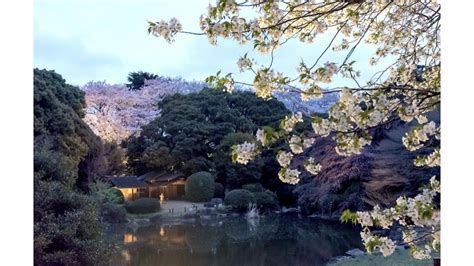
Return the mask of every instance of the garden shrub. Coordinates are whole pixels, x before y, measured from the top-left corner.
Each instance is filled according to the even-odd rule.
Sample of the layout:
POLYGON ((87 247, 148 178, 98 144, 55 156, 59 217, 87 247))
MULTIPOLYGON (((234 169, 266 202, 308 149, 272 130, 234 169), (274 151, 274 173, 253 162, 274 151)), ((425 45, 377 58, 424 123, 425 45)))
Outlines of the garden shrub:
POLYGON ((272 192, 267 190, 268 191, 262 192, 256 192, 252 194, 254 195, 256 202, 257 206, 261 211, 265 211, 274 210, 279 208, 278 199, 275 193, 272 192))
POLYGON ((326 215, 332 215, 332 214, 336 209, 340 203, 341 201, 341 196, 337 194, 328 194, 330 195, 325 195, 321 197, 318 203, 321 214, 326 215))
POLYGON ((185 191, 186 199, 192 202, 207 202, 211 200, 215 192, 215 188, 214 177, 208 172, 201 171, 203 172, 198 172, 188 177, 186 181, 185 187, 185 191))
POLYGON ((158 199, 154 198, 140 198, 133 201, 129 201, 125 203, 125 207, 127 211, 127 212, 135 214, 142 214, 156 212, 160 210, 160 202, 158 199))
POLYGON ((224 198, 225 194, 225 190, 223 185, 220 183, 215 183, 214 198, 224 198))
POLYGON ((56 181, 49 182, 35 179, 34 204, 34 257, 35 265, 96 265, 97 261, 102 261, 107 258, 109 249, 100 241, 101 237, 101 225, 99 217, 99 210, 97 204, 92 198, 78 192, 56 181))
POLYGON ((112 187, 108 184, 104 182, 100 181, 96 181, 90 185, 91 195, 97 200, 102 203, 124 204, 124 197, 121 191, 116 188, 112 187))
POLYGON ((247 191, 254 192, 265 192, 265 188, 259 183, 250 183, 252 184, 247 184, 242 186, 242 189, 249 190, 247 191))
POLYGON ((105 195, 108 201, 108 202, 116 204, 123 204, 124 202, 124 197, 121 191, 115 188, 110 188, 106 190, 105 191, 105 195))
POLYGON ((111 203, 106 203, 101 206, 101 216, 103 221, 112 224, 122 223, 127 222, 126 213, 126 211, 124 207, 120 205, 118 205, 111 203))
POLYGON ((231 206, 234 210, 241 211, 246 211, 248 207, 249 203, 255 204, 256 202, 254 195, 249 191, 244 189, 236 189, 226 193, 224 201, 225 205, 231 206))

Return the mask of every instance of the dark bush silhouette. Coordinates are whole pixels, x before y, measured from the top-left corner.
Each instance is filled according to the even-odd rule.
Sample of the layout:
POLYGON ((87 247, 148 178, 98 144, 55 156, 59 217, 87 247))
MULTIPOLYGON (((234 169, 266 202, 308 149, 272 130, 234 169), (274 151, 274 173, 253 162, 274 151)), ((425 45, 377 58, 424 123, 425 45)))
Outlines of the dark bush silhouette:
POLYGON ((259 210, 264 211, 268 211, 275 210, 279 208, 278 201, 276 194, 270 191, 266 191, 264 192, 254 192, 253 194, 256 200, 256 203, 259 210))
POLYGON ((133 201, 129 201, 124 204, 125 208, 129 213, 136 214, 142 214, 151 213, 159 211, 161 207, 160 202, 158 199, 154 198, 140 198, 133 201))
POLYGON ((225 194, 225 190, 224 186, 220 183, 215 183, 214 198, 224 198, 225 194))
POLYGON ((225 205, 231 206, 233 209, 241 212, 246 211, 250 203, 251 204, 255 204, 256 202, 255 196, 249 191, 248 190, 240 189, 236 189, 226 193, 224 201, 225 205))
POLYGON ((249 190, 247 191, 254 192, 264 192, 266 189, 259 183, 254 183, 250 184, 247 184, 242 186, 242 189, 249 190))
POLYGON ((197 172, 187 178, 185 186, 185 191, 186 199, 192 202, 207 202, 211 200, 214 195, 215 189, 214 177, 208 172, 197 172))
POLYGON ((127 222, 126 212, 125 208, 121 205, 117 205, 112 203, 106 203, 101 206, 101 216, 103 221, 112 224, 122 223, 127 222))
POLYGON ((128 74, 127 81, 130 82, 125 85, 130 89, 128 90, 140 90, 143 85, 144 85, 146 79, 147 80, 154 79, 158 78, 158 76, 154 74, 146 72, 139 71, 137 72, 131 72, 128 74))

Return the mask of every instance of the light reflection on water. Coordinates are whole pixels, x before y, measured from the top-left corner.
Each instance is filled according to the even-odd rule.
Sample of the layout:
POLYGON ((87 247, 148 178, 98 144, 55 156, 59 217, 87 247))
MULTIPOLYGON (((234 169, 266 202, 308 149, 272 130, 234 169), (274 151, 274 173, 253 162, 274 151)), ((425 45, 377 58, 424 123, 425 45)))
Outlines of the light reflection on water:
POLYGON ((310 218, 268 216, 250 222, 242 217, 228 217, 221 220, 199 220, 190 222, 158 223, 134 228, 120 227, 113 230, 108 234, 109 240, 119 245, 120 251, 111 258, 110 265, 168 265, 172 266, 185 265, 307 265, 323 265, 332 258, 343 254, 350 249, 361 246, 358 229, 351 226, 317 221, 310 218))

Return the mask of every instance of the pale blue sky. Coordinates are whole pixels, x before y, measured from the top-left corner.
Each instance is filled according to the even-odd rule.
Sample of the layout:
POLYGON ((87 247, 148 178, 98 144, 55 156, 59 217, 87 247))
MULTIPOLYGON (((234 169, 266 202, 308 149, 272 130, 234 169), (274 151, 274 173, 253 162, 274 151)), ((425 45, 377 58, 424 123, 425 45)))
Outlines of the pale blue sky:
MULTIPOLYGON (((252 56, 256 56, 262 64, 270 58, 258 56, 249 45, 243 47, 234 42, 219 39, 218 46, 211 46, 205 36, 179 35, 173 45, 147 34, 147 20, 159 21, 177 17, 182 23, 185 30, 198 31, 199 16, 206 11, 209 1, 205 0, 79 0, 35 0, 34 33, 34 67, 54 69, 64 77, 71 84, 80 85, 92 80, 105 80, 111 83, 125 83, 128 72, 141 70, 172 77, 182 77, 189 80, 201 80, 221 69, 225 73, 229 72, 238 73, 236 62, 239 56, 247 52, 252 56)), ((274 65, 277 70, 286 73, 296 73, 295 69, 302 58, 311 63, 321 52, 332 36, 326 35, 316 39, 315 43, 308 45, 292 41, 276 52, 274 65)), ((368 59, 372 51, 368 46, 362 46, 353 55, 353 59, 357 60, 360 68, 368 70, 368 59)), ((320 62, 333 61, 341 63, 346 55, 329 52, 320 62)), ((350 81, 337 79, 330 86, 355 86, 350 81)), ((236 79, 249 82, 251 76, 239 74, 236 79)), ((368 77, 374 72, 365 70, 362 77, 368 77)))

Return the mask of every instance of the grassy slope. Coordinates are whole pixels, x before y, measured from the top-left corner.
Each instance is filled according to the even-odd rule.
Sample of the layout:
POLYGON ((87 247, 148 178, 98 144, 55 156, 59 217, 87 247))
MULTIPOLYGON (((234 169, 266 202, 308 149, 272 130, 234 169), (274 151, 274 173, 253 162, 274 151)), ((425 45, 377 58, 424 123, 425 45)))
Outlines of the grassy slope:
POLYGON ((413 258, 409 255, 408 250, 401 250, 397 249, 394 254, 388 257, 384 257, 380 254, 374 255, 366 255, 350 258, 344 259, 341 261, 329 264, 329 265, 334 266, 425 266, 429 266, 433 265, 433 260, 417 260, 413 258))

